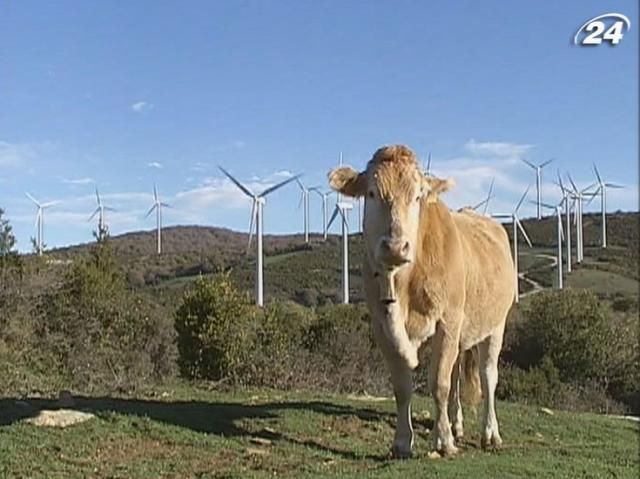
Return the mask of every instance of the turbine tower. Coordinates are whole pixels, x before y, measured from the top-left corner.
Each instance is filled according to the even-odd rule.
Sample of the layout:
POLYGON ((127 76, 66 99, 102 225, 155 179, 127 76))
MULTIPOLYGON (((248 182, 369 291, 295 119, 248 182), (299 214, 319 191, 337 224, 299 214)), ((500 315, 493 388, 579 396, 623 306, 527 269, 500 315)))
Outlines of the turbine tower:
POLYGON ((162 223, 162 208, 166 207, 170 208, 170 205, 161 201, 157 192, 156 186, 154 183, 154 202, 152 206, 148 212, 145 217, 146 218, 155 210, 156 214, 157 244, 157 254, 160 255, 162 251, 161 235, 162 223))
POLYGON ((105 211, 115 212, 116 210, 103 204, 99 192, 97 185, 95 191, 97 202, 97 207, 92 214, 88 219, 89 222, 98 214, 98 235, 100 236, 107 231, 106 221, 105 216, 105 211))
POLYGON ((349 304, 349 268, 348 245, 348 238, 349 230, 347 214, 348 210, 353 208, 352 203, 338 202, 335 207, 334 211, 328 225, 329 228, 338 215, 341 215, 342 225, 342 292, 343 304, 349 304))
POLYGON ((253 232, 253 225, 256 224, 256 304, 261 307, 264 305, 263 295, 263 218, 263 209, 266 202, 266 196, 289 183, 298 180, 300 175, 293 176, 277 184, 266 189, 258 195, 252 192, 223 168, 218 166, 222 173, 226 176, 247 196, 252 200, 252 206, 250 222, 249 237, 248 244, 250 248, 253 232))
POLYGON ((544 167, 553 161, 553 159, 550 159, 538 165, 535 165, 527 160, 523 158, 522 161, 530 167, 536 172, 536 184, 537 206, 537 219, 540 220, 541 218, 541 172, 544 167))
POLYGON ((576 262, 581 263, 584 258, 583 239, 583 218, 584 196, 590 196, 593 198, 596 195, 587 191, 597 184, 592 184, 587 187, 580 190, 576 185, 569 174, 567 174, 569 180, 572 186, 572 193, 575 199, 574 216, 574 223, 576 227, 576 262))
POLYGON ((550 205, 546 203, 542 203, 541 205, 546 208, 554 210, 557 218, 557 271, 558 275, 557 280, 557 289, 563 289, 562 243, 564 239, 564 234, 562 222, 562 206, 564 202, 564 198, 556 205, 550 205))
POLYGON ((596 175, 598 188, 595 192, 594 195, 600 194, 601 210, 601 226, 602 230, 601 243, 602 248, 607 248, 607 239, 606 216, 606 192, 607 188, 625 188, 621 185, 620 185, 603 181, 595 164, 593 164, 594 171, 596 175))
POLYGON ((515 274, 515 303, 519 302, 519 287, 518 280, 519 282, 518 265, 518 230, 520 230, 528 245, 532 247, 531 242, 517 214, 520 207, 528 194, 530 187, 527 188, 514 209, 511 214, 498 214, 492 215, 493 218, 506 219, 510 219, 512 223, 513 245, 513 254, 515 274))
POLYGON ((303 206, 303 215, 304 233, 305 243, 309 244, 309 197, 310 189, 304 186, 300 180, 296 178, 296 181, 301 190, 301 196, 299 206, 303 206))
POLYGON ((322 200, 322 208, 323 230, 323 238, 326 242, 328 234, 328 229, 327 225, 328 221, 328 215, 327 202, 328 198, 332 193, 333 191, 321 192, 319 187, 313 187, 308 190, 312 191, 319 195, 322 200))
POLYGON ((36 233, 36 248, 38 255, 42 255, 44 246, 44 213, 45 209, 49 208, 59 203, 56 201, 41 203, 33 197, 30 193, 26 192, 25 195, 36 205, 37 209, 35 224, 37 232, 36 233))

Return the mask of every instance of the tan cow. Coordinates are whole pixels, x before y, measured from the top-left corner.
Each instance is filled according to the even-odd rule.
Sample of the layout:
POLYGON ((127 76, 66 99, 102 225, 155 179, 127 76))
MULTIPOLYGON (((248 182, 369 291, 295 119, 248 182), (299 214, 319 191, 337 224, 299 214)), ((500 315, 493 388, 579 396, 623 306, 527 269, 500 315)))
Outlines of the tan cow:
POLYGON ((418 365, 418 348, 431 336, 432 355, 429 361, 429 382, 436 406, 435 423, 432 433, 434 449, 444 454, 457 453, 454 439, 463 436, 459 381, 460 371, 464 370, 469 379, 477 378, 479 362, 484 409, 481 444, 499 446, 501 442, 495 410, 494 398, 498 375, 497 367, 507 315, 515 298, 514 269, 507 234, 499 223, 470 211, 451 212, 438 196, 452 186, 452 181, 423 176, 414 153, 406 146, 397 145, 380 148, 369 162, 365 171, 359 173, 349 167, 341 167, 328 174, 331 188, 347 196, 365 197, 363 228, 367 256, 363 268, 365 291, 375 337, 384 354, 391 375, 396 401, 398 420, 392 451, 395 457, 409 457, 413 444, 410 405, 413 387, 412 372, 418 365))

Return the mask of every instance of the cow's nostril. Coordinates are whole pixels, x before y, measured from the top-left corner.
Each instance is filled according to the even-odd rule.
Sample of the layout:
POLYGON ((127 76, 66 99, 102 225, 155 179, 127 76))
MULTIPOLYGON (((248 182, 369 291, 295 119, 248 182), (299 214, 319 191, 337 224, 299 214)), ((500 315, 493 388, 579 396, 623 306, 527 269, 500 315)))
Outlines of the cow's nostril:
POLYGON ((405 242, 401 250, 403 255, 405 255, 409 253, 410 245, 408 241, 406 242, 405 242))

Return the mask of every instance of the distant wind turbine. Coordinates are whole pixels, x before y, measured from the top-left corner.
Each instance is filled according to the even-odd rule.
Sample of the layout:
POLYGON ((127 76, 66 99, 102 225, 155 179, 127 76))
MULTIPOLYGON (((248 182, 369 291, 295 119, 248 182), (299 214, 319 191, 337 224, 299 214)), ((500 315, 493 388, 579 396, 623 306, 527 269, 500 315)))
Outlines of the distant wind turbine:
POLYGON ((162 252, 161 232, 162 226, 162 207, 172 207, 168 204, 160 201, 159 195, 158 195, 155 183, 153 188, 154 192, 154 202, 152 206, 148 212, 145 217, 146 218, 155 210, 156 214, 157 242, 157 253, 159 256, 162 252))
POLYGON ((566 174, 572 186, 572 193, 575 199, 574 216, 574 223, 576 227, 576 262, 581 263, 584 258, 583 237, 583 219, 584 197, 589 196, 593 197, 596 196, 588 191, 597 184, 594 183, 582 189, 578 189, 570 174, 566 174))
POLYGON ((322 208, 323 230, 323 239, 326 241, 328 234, 328 212, 327 203, 328 197, 334 192, 332 191, 322 192, 319 187, 313 187, 308 189, 314 192, 319 195, 322 200, 322 208))
POLYGON ((537 220, 541 219, 541 172, 543 168, 555 159, 550 159, 538 165, 535 165, 527 160, 523 158, 522 161, 530 167, 536 172, 536 184, 537 206, 537 220))
POLYGON ((562 243, 564 239, 564 234, 562 222, 562 206, 564 202, 564 198, 556 205, 552 205, 545 203, 540 203, 543 207, 554 210, 557 218, 557 270, 558 274, 557 285, 558 289, 563 289, 563 271, 562 248, 562 243))
POLYGON ((296 178, 296 181, 301 190, 301 196, 299 206, 303 206, 303 217, 304 233, 305 243, 309 243, 309 197, 310 189, 304 186, 300 180, 296 178))
POLYGON ((253 225, 256 224, 256 304, 262 308, 264 302, 263 293, 264 289, 263 280, 263 208, 266 202, 266 196, 291 182, 296 181, 301 175, 294 176, 266 189, 258 195, 251 191, 223 168, 218 166, 222 173, 226 176, 246 195, 252 200, 252 206, 250 222, 248 247, 250 247, 253 233, 253 225))
POLYGON ((571 226, 570 222, 572 206, 569 201, 571 196, 573 200, 573 205, 575 208, 575 200, 568 189, 564 187, 559 169, 557 173, 558 179, 557 187, 558 185, 562 191, 565 214, 566 234, 566 257, 567 273, 572 272, 571 239, 571 226))
POLYGON ((99 193, 98 187, 96 185, 95 191, 97 202, 97 207, 92 214, 87 220, 90 221, 98 214, 98 236, 106 233, 107 229, 105 215, 105 211, 115 212, 116 210, 103 204, 99 193))
POLYGON ((353 208, 352 203, 338 202, 335 207, 334 211, 328 225, 329 228, 338 215, 340 215, 342 222, 342 298, 344 304, 349 304, 349 267, 348 244, 348 238, 349 230, 347 214, 348 210, 353 208))
POLYGON ((602 248, 607 248, 607 238, 606 215, 606 192, 607 188, 625 188, 621 185, 620 185, 603 181, 595 164, 593 164, 594 171, 596 175, 598 188, 595 192, 594 195, 600 194, 601 210, 601 226, 602 230, 601 243, 602 248))
POLYGON ((53 201, 45 203, 41 203, 33 197, 30 193, 26 192, 25 195, 36 205, 37 209, 35 224, 37 230, 36 239, 36 248, 38 255, 42 255, 44 246, 44 210, 58 204, 58 201, 53 201))
POLYGON ((510 219, 512 223, 513 245, 513 255, 515 271, 515 303, 519 302, 519 291, 518 258, 518 230, 520 230, 530 248, 532 246, 531 242, 517 214, 520 207, 528 194, 530 187, 527 188, 514 209, 511 214, 496 214, 492 215, 493 218, 506 219, 510 219))
POLYGON ((494 197, 492 194, 494 185, 495 177, 494 177, 491 182, 489 190, 486 198, 482 201, 471 207, 474 211, 476 211, 482 206, 484 206, 483 211, 483 215, 486 215, 488 208, 489 203, 492 198, 494 197))

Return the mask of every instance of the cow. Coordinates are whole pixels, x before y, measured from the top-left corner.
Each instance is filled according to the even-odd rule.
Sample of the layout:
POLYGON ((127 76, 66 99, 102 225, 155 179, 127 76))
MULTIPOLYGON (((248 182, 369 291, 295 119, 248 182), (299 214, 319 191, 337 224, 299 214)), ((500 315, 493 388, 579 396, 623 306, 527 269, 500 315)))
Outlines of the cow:
POLYGON ((431 436, 433 450, 443 455, 455 455, 458 451, 456 443, 464 435, 460 384, 468 386, 468 396, 483 397, 481 441, 483 447, 499 447, 502 443, 495 410, 495 393, 498 377, 498 360, 507 316, 514 301, 515 275, 508 237, 503 227, 493 220, 467 210, 452 212, 439 197, 453 186, 453 181, 423 174, 413 151, 403 144, 379 148, 361 173, 345 165, 329 172, 329 184, 336 191, 349 197, 364 198, 363 236, 366 257, 363 262, 364 289, 375 339, 382 352, 390 374, 397 407, 397 424, 391 451, 394 457, 403 458, 411 456, 414 438, 411 420, 412 373, 418 365, 418 348, 429 339, 432 347, 428 367, 429 385, 435 404, 435 421, 431 436))

